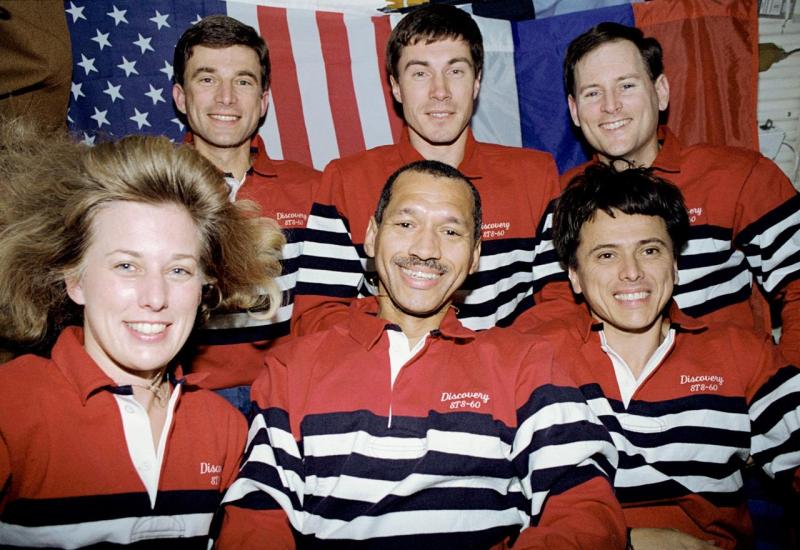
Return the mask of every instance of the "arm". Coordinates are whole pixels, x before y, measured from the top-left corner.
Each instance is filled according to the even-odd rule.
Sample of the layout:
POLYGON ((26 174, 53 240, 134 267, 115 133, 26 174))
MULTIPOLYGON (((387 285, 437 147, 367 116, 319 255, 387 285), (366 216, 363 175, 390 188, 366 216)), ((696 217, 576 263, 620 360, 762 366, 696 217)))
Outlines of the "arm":
POLYGON ((660 550, 666 548, 677 550, 710 550, 718 547, 711 541, 704 541, 676 529, 648 528, 636 528, 631 530, 631 546, 636 550, 660 550))
POLYGON ((752 354, 752 363, 753 381, 748 389, 749 413, 751 424, 751 453, 754 460, 768 475, 782 482, 787 486, 794 485, 795 490, 800 492, 800 452, 797 445, 800 440, 800 369, 791 365, 787 365, 785 360, 765 338, 760 345, 753 343, 749 346, 760 351, 752 354))
POLYGON ((758 284, 770 302, 782 303, 782 332, 780 347, 786 358, 795 365, 800 365, 800 196, 782 171, 771 161, 759 155, 746 178, 739 198, 737 216, 734 227, 736 244, 745 254, 750 268, 758 284))
POLYGON ((627 535, 621 507, 614 495, 611 481, 618 458, 617 452, 606 429, 592 412, 579 389, 562 373, 558 372, 549 348, 538 344, 536 352, 522 369, 517 391, 518 430, 513 443, 514 464, 522 480, 523 493, 529 498, 530 526, 522 532, 513 548, 625 548, 627 535))
POLYGON ((292 433, 288 411, 288 384, 286 366, 274 357, 268 357, 266 370, 257 380, 251 389, 254 408, 244 460, 237 478, 223 498, 221 528, 217 543, 217 548, 256 548, 268 546, 272 548, 295 548, 291 525, 299 530, 302 524, 302 503, 304 480, 299 446, 292 433))
POLYGON ((292 324, 292 335, 304 335, 327 328, 347 317, 346 310, 352 300, 359 296, 359 292, 365 281, 365 272, 360 257, 351 237, 349 223, 343 211, 344 199, 343 178, 335 160, 324 170, 319 187, 315 190, 313 203, 307 225, 299 266, 292 324))

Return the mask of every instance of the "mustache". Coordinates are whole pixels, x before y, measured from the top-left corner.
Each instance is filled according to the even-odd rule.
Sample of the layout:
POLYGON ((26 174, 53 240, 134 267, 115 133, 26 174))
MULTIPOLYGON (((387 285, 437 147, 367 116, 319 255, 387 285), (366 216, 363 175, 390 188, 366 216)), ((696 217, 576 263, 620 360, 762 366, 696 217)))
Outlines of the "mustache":
POLYGON ((403 257, 394 259, 394 263, 400 267, 408 269, 411 269, 415 267, 423 267, 444 273, 448 272, 448 268, 435 259, 421 260, 423 259, 412 257, 403 257))

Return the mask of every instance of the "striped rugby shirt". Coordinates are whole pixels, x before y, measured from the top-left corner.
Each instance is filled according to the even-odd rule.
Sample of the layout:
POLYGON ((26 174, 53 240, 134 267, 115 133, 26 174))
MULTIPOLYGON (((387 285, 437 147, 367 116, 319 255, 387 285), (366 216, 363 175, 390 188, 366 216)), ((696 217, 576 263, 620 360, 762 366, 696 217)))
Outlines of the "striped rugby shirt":
MULTIPOLYGON (((673 298, 685 314, 711 322, 725 321, 747 328, 759 327, 766 332, 770 324, 757 317, 749 303, 754 280, 769 300, 783 302, 781 349, 785 356, 795 364, 800 364, 800 225, 800 197, 788 179, 775 164, 758 153, 747 149, 701 144, 685 147, 667 127, 660 127, 659 134, 661 149, 653 164, 655 174, 674 183, 682 192, 689 212, 691 224, 688 244, 678 259, 679 275, 673 298)), ((564 183, 587 166, 583 165, 562 176, 564 183)))
POLYGON ((535 326, 538 335, 548 340, 556 350, 556 357, 580 387, 593 411, 609 429, 620 456, 614 484, 629 527, 676 528, 703 540, 713 539, 719 547, 732 548, 752 535, 743 487, 742 471, 749 456, 770 476, 800 491, 800 370, 787 364, 767 337, 727 324, 707 324, 683 314, 673 303, 669 317, 675 341, 658 366, 638 384, 626 408, 610 356, 602 348, 602 324, 592 320, 585 308, 575 308, 576 313, 552 324, 535 326))
POLYGON ((626 544, 621 512, 605 476, 612 474, 617 455, 607 432, 588 408, 578 388, 553 364, 551 348, 499 328, 479 335, 461 326, 452 310, 391 384, 388 331, 399 329, 376 316, 377 299, 365 298, 351 303, 348 320, 336 327, 297 339, 274 350, 267 360, 267 369, 252 386, 256 406, 243 467, 225 498, 220 548, 293 547, 292 531, 299 547, 352 548, 489 548, 522 532, 514 548, 547 542, 549 547, 622 548, 626 544))
POLYGON ((52 351, 52 360, 27 354, 0 367, 0 548, 29 547, 79 548, 96 544, 141 548, 206 548, 211 521, 225 490, 235 477, 246 438, 246 426, 243 417, 220 397, 192 385, 193 374, 176 381, 162 441, 163 449, 153 462, 144 447, 154 447, 145 410, 133 399, 130 386, 115 386, 83 349, 83 329, 72 327, 63 330, 52 351))
MULTIPOLYGON (((509 325, 519 314, 533 305, 533 296, 547 283, 554 280, 565 281, 558 285, 550 285, 547 290, 571 297, 564 272, 559 265, 550 239, 551 203, 558 193, 557 169, 549 154, 529 149, 502 146, 476 142, 470 131, 459 170, 473 181, 481 196, 483 213, 482 248, 478 270, 467 279, 455 300, 459 311, 458 317, 465 326, 473 330, 509 325)), ((375 295, 374 267, 364 252, 363 243, 369 219, 373 216, 382 189, 389 176, 400 167, 423 158, 410 143, 406 128, 398 144, 380 147, 343 159, 332 161, 324 171, 320 187, 315 193, 298 275, 294 331, 303 335, 333 325, 338 319, 347 317, 346 307, 336 307, 360 296, 375 295)))
POLYGON ((282 273, 277 282, 283 292, 283 302, 275 317, 269 320, 258 319, 244 312, 222 313, 212 315, 205 327, 193 334, 193 342, 200 346, 191 364, 192 372, 209 374, 202 382, 202 387, 216 389, 251 384, 262 368, 265 350, 270 346, 279 343, 289 335, 301 242, 311 204, 312 186, 318 182, 320 173, 293 161, 275 161, 268 158, 262 138, 257 135, 252 142, 253 163, 236 195, 236 200, 251 200, 260 206, 260 215, 277 221, 287 239, 282 251, 282 273))

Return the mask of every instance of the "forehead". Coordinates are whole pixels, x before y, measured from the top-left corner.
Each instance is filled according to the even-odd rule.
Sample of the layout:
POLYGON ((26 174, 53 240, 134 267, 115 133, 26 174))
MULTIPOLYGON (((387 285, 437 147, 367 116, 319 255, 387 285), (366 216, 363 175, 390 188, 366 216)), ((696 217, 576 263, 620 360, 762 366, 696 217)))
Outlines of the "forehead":
POLYGON ((582 80, 594 79, 599 77, 614 78, 624 74, 648 75, 643 58, 637 47, 628 40, 616 40, 602 44, 585 55, 576 63, 574 75, 577 84, 580 85, 582 80))
POLYGON ((201 244, 200 231, 185 208, 174 204, 162 204, 156 205, 127 201, 115 201, 101 207, 96 211, 91 223, 91 234, 89 252, 105 253, 117 249, 131 250, 145 254, 197 254, 201 244))
POLYGON ((602 211, 597 211, 593 219, 584 223, 581 228, 579 249, 588 250, 600 244, 606 244, 618 246, 633 245, 642 241, 653 239, 659 239, 669 244, 671 242, 664 219, 658 216, 652 216, 636 214, 629 215, 614 209, 614 218, 602 211))
POLYGON ((237 72, 244 70, 249 70, 260 74, 260 62, 257 53, 249 47, 241 45, 235 45, 218 48, 213 48, 201 45, 192 47, 191 54, 186 65, 186 71, 189 72, 201 67, 222 71, 237 72))
POLYGON ((450 216, 457 216, 465 221, 471 220, 473 205, 472 195, 466 183, 462 180, 435 176, 431 174, 411 171, 407 171, 401 174, 395 181, 393 186, 390 200, 386 208, 387 213, 395 212, 405 209, 419 210, 421 212, 447 211, 450 216))
POLYGON ((464 40, 460 38, 446 38, 429 43, 426 38, 420 37, 410 43, 402 48, 400 59, 401 63, 406 62, 411 59, 424 61, 432 59, 443 59, 448 60, 456 58, 466 58, 470 63, 474 63, 468 43, 464 40))

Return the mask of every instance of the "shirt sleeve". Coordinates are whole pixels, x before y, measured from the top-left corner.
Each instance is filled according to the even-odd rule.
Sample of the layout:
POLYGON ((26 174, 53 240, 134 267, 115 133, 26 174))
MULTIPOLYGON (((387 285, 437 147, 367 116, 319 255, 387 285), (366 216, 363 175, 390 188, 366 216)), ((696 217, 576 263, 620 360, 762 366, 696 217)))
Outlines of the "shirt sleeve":
POLYGON ((751 396, 748 409, 751 423, 751 453, 753 458, 769 476, 787 484, 794 484, 796 490, 800 489, 800 369, 788 363, 768 340, 764 338, 759 349, 754 343, 753 347, 760 350, 756 364, 753 368, 755 382, 751 386, 751 396))
POLYGON ((345 210, 343 179, 338 163, 334 161, 324 170, 320 184, 316 189, 310 215, 308 220, 302 254, 299 261, 298 277, 292 322, 292 335, 302 335, 312 333, 332 326, 347 316, 347 309, 351 301, 358 297, 366 282, 365 269, 357 249, 352 240, 349 224, 345 210))
POLYGON ((539 343, 529 355, 521 370, 517 390, 517 403, 523 403, 517 410, 518 428, 511 448, 514 464, 522 482, 523 493, 528 498, 530 526, 522 532, 514 548, 625 548, 626 530, 621 507, 614 495, 611 483, 618 460, 618 453, 607 430, 590 409, 582 393, 554 363, 552 348, 539 343))
POLYGON ((295 548, 292 526, 299 531, 302 526, 302 500, 305 484, 300 448, 292 433, 289 417, 287 367, 278 359, 271 356, 267 360, 267 368, 254 384, 251 391, 253 407, 245 456, 237 478, 227 492, 223 500, 220 532, 217 541, 217 548, 295 548))
POLYGON ((749 266, 757 283, 771 302, 779 301, 782 305, 782 333, 780 346, 786 357, 796 365, 800 364, 800 196, 784 173, 771 161, 759 155, 754 163, 743 184, 734 226, 736 244, 745 254, 749 266))

